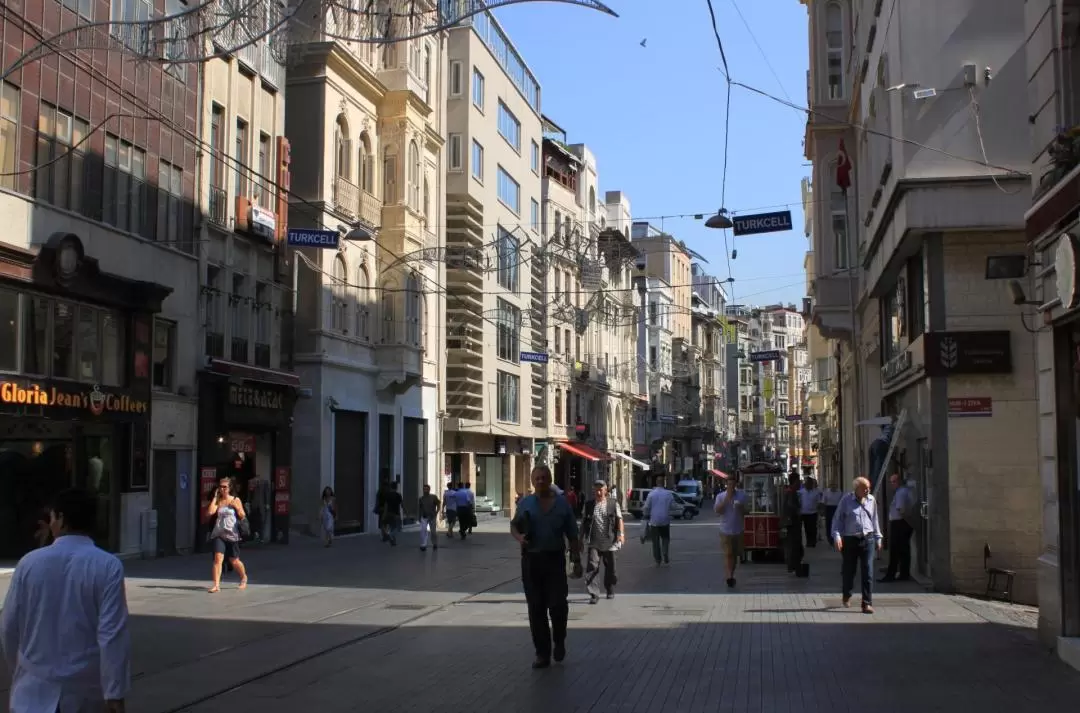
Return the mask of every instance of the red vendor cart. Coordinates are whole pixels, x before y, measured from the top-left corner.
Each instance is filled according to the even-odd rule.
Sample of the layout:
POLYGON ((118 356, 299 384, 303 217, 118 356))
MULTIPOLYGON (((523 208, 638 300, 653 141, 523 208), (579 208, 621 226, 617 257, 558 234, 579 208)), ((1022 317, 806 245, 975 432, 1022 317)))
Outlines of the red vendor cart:
POLYGON ((782 556, 781 527, 780 507, 782 494, 787 476, 778 464, 766 462, 753 462, 740 469, 741 485, 748 499, 744 515, 744 559, 771 559, 782 556))

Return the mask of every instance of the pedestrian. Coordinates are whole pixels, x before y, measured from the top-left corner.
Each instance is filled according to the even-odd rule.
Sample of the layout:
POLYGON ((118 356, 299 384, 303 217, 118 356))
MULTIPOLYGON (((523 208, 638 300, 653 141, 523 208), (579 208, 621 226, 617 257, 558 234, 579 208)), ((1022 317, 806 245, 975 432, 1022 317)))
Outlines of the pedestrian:
POLYGON ((802 533, 801 506, 799 494, 799 485, 800 478, 797 472, 792 471, 788 477, 788 485, 783 492, 781 500, 781 526, 784 532, 785 542, 785 560, 788 572, 799 574, 804 554, 804 550, 802 542, 802 533))
POLYGON ((82 489, 67 489, 58 494, 51 507, 49 524, 54 543, 29 553, 20 560, 11 579, 0 619, 0 640, 11 676, 9 710, 13 713, 51 713, 55 711, 92 711, 123 712, 130 685, 131 650, 123 566, 117 558, 95 546, 92 535, 97 523, 97 496, 82 489))
POLYGON ((440 508, 440 501, 431 491, 430 485, 424 484, 423 489, 423 495, 419 498, 418 507, 418 513, 420 521, 420 551, 426 551, 429 539, 434 550, 438 550, 437 531, 437 519, 440 508))
POLYGON ((890 484, 894 490, 889 509, 889 535, 888 542, 889 558, 887 572, 879 582, 905 581, 910 580, 911 550, 911 539, 915 529, 910 523, 915 513, 915 502, 914 493, 904 482, 900 473, 895 472, 890 475, 890 484))
POLYGON ((454 529, 458 519, 458 513, 456 500, 455 483, 448 483, 443 495, 443 514, 447 527, 447 537, 453 539, 454 529))
POLYGON ((577 517, 579 511, 579 496, 575 488, 570 488, 565 494, 566 500, 571 507, 577 517))
POLYGON ((522 547, 522 581, 528 608, 528 617, 535 653, 533 669, 548 668, 553 657, 555 662, 563 661, 566 654, 566 639, 569 608, 566 556, 568 551, 577 577, 581 572, 579 533, 576 519, 567 499, 551 490, 552 476, 548 466, 539 466, 533 469, 531 476, 534 493, 521 499, 509 531, 522 547))
POLYGON ((803 529, 805 536, 806 547, 815 549, 818 539, 818 530, 819 506, 822 502, 822 492, 817 489, 814 479, 808 477, 799 491, 800 513, 803 529))
POLYGON ((385 518, 385 501, 387 493, 390 491, 390 482, 385 478, 380 485, 376 494, 375 503, 373 511, 377 518, 377 524, 382 542, 389 542, 390 538, 387 522, 385 518))
POLYGON ((662 486, 663 480, 657 479, 657 486, 651 489, 642 507, 642 511, 647 523, 648 535, 652 540, 653 556, 657 566, 670 564, 670 537, 671 511, 674 501, 673 492, 662 486))
POLYGON ((320 513, 320 519, 325 547, 329 547, 332 545, 335 529, 336 516, 335 499, 334 491, 330 486, 326 486, 323 491, 322 496, 322 503, 320 513))
POLYGON ((743 553, 744 514, 747 498, 746 493, 738 487, 738 481, 734 475, 726 479, 726 490, 717 494, 714 504, 714 511, 721 516, 720 523, 720 537, 725 558, 726 570, 726 583, 729 588, 734 588, 736 584, 735 574, 736 566, 743 553))
POLYGON ((401 531, 403 498, 398 490, 398 481, 389 482, 389 487, 383 498, 383 519, 387 541, 392 546, 397 546, 397 534, 401 531))
MULTIPOLYGON (((843 496, 843 492, 833 483, 830 482, 823 494, 822 498, 824 506, 825 524, 826 533, 830 531, 831 525, 836 513, 837 506, 843 496)), ((833 545, 830 539, 830 547, 833 545)))
POLYGON ((882 537, 878 519, 876 500, 870 493, 870 481, 864 477, 857 477, 853 483, 853 492, 845 494, 839 504, 831 529, 832 538, 837 548, 842 554, 842 600, 845 607, 850 606, 856 567, 860 570, 862 600, 862 612, 873 614, 872 598, 873 590, 873 561, 875 553, 881 551, 882 537))
POLYGON ((460 483, 455 495, 458 513, 459 531, 460 537, 463 541, 469 533, 470 535, 476 523, 475 512, 475 496, 472 490, 470 482, 460 483))
POLYGON ((212 569, 212 585, 207 591, 212 594, 219 592, 223 563, 227 561, 231 571, 235 570, 241 578, 237 589, 246 589, 248 581, 246 569, 240 558, 241 523, 246 516, 243 504, 234 494, 234 483, 232 477, 224 477, 219 480, 217 488, 205 512, 207 521, 213 521, 214 525, 209 536, 213 554, 212 569))
POLYGON ((616 562, 616 552, 621 548, 624 541, 624 523, 621 509, 616 499, 608 493, 606 481, 598 480, 594 485, 595 498, 586 503, 581 528, 583 543, 587 550, 587 560, 585 576, 586 588, 590 596, 590 604, 596 605, 600 598, 597 580, 602 563, 604 573, 603 582, 607 599, 614 599, 617 581, 616 562))

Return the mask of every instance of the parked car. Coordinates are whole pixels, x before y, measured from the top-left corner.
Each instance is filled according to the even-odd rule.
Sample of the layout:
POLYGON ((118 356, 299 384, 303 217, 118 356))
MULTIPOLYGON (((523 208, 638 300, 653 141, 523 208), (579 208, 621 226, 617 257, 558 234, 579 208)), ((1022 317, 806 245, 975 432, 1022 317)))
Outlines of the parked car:
POLYGON ((678 518, 689 520, 693 519, 700 511, 699 507, 689 500, 686 499, 676 492, 673 497, 673 501, 671 509, 671 515, 673 519, 678 518))
POLYGON ((699 480, 687 479, 689 480, 680 480, 677 485, 675 492, 685 500, 694 504, 700 510, 704 496, 703 485, 699 480))
POLYGON ((499 504, 494 501, 490 496, 476 496, 475 501, 474 513, 477 515, 484 514, 489 514, 494 515, 500 512, 499 504))
POLYGON ((625 510, 631 514, 636 519, 640 520, 643 516, 642 510, 644 502, 648 495, 651 489, 647 488, 632 488, 626 501, 625 510))
MULTIPOLYGON (((689 520, 699 514, 700 508, 692 502, 685 499, 677 493, 673 493, 673 498, 670 513, 672 519, 682 519, 689 520)), ((643 509, 644 503, 652 489, 633 489, 628 499, 626 509, 634 518, 639 520, 643 518, 643 509)))

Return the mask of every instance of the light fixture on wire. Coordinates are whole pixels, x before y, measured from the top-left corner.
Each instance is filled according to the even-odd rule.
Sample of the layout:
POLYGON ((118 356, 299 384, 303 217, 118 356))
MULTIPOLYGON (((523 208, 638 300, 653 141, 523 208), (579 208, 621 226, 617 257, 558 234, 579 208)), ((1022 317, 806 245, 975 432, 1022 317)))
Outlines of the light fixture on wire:
POLYGON ((712 229, 728 229, 733 228, 733 224, 730 218, 728 217, 726 209, 722 208, 717 211, 716 214, 708 218, 705 222, 705 226, 712 229))

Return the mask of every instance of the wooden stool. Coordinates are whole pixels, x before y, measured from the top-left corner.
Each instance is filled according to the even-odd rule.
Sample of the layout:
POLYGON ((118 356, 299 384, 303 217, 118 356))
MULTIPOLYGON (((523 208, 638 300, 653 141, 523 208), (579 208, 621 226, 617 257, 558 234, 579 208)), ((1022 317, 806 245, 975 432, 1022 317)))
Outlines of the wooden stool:
POLYGON ((988 542, 984 547, 984 568, 988 577, 987 581, 986 596, 989 600, 995 592, 1000 594, 1002 600, 1013 604, 1013 588, 1015 576, 1015 571, 994 567, 990 567, 988 563, 992 556, 988 542), (1002 589, 998 590, 999 578, 1004 580, 1002 589))

